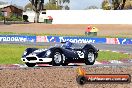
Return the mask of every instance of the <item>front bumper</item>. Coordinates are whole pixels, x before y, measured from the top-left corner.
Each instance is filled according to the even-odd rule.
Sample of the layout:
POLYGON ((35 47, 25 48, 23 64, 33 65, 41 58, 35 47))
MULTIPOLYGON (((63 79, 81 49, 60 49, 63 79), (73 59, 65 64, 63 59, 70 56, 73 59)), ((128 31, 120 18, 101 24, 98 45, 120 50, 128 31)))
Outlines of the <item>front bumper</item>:
POLYGON ((52 58, 39 58, 35 55, 29 55, 24 58, 21 58, 22 61, 26 63, 28 62, 29 63, 48 63, 52 61, 52 58))

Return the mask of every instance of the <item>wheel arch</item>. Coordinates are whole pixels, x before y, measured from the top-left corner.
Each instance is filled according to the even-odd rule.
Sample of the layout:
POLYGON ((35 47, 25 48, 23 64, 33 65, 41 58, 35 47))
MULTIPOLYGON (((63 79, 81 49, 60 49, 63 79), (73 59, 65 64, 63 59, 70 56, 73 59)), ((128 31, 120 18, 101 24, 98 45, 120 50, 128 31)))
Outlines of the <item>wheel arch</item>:
POLYGON ((57 49, 55 46, 54 48, 50 48, 51 52, 53 53, 58 50, 59 51, 63 54, 64 53, 62 49, 57 47, 57 49))
MULTIPOLYGON (((65 58, 67 58, 65 53, 66 53, 64 50, 64 49, 58 47, 56 48, 57 47, 51 49, 52 53, 53 54, 56 50, 60 51, 62 55, 63 61, 62 63, 64 64, 66 60, 67 63, 67 59, 65 58)), ((52 55, 51 54, 51 56, 52 56, 52 55)))
POLYGON ((62 65, 63 61, 63 54, 62 56, 63 52, 60 48, 52 48, 50 49, 52 53, 51 52, 52 61, 53 62, 51 62, 53 66, 58 66, 62 65), (61 61, 62 62, 56 63, 54 59, 54 55, 57 51, 58 52, 60 53, 62 58, 61 61))
POLYGON ((98 49, 96 49, 93 45, 89 44, 86 44, 83 48, 83 50, 87 51, 88 50, 92 49, 94 52, 95 53, 99 52, 98 51, 98 49))

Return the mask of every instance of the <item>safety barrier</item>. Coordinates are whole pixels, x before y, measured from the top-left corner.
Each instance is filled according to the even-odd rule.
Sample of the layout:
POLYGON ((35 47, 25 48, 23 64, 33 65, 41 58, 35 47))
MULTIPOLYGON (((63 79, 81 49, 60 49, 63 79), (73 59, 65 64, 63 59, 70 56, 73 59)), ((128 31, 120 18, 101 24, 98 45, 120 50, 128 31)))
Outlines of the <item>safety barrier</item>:
POLYGON ((0 35, 0 42, 36 42, 36 36, 31 36, 17 35, 0 35))
POLYGON ((70 41, 74 43, 94 43, 99 44, 97 43, 106 44, 132 44, 132 38, 99 38, 83 37, 77 37, 73 36, 75 37, 61 36, 32 36, 16 35, 0 35, 0 42, 19 42, 17 43, 25 42, 29 42, 33 43, 38 42, 59 42, 57 43, 62 42, 70 41))
POLYGON ((36 41, 37 42, 61 42, 70 41, 74 43, 95 43, 98 44, 96 43, 109 44, 132 44, 132 39, 128 38, 98 38, 84 37, 74 37, 60 36, 37 36, 36 41))

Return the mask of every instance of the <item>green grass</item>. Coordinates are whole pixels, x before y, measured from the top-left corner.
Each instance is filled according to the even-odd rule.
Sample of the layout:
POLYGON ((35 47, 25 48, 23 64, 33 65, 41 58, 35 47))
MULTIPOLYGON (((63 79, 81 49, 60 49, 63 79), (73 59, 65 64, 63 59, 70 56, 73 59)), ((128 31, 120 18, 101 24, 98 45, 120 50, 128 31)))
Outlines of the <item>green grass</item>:
POLYGON ((16 63, 22 63, 20 59, 23 51, 24 51, 26 47, 25 46, 13 45, 0 45, 0 64, 16 64, 14 63, 18 64, 16 63))
POLYGON ((132 55, 124 54, 115 52, 107 51, 100 51, 99 54, 99 58, 98 56, 97 61, 102 61, 115 60, 128 59, 132 59, 132 55))
MULTIPOLYGON (((28 47, 34 47, 41 48, 44 46, 28 46, 16 45, 12 44, 14 45, 10 44, 0 44, 0 64, 22 64, 23 63, 20 58, 21 58, 22 55, 24 50, 28 47)), ((127 59, 132 58, 132 55, 128 55, 124 54, 116 53, 108 51, 99 51, 99 58, 98 56, 97 61, 101 61, 106 60, 104 61, 111 60, 117 60, 127 58, 127 59)))
MULTIPOLYGON (((77 35, 79 34, 47 34, 43 33, 39 34, 29 33, 22 33, 8 32, 0 32, 0 35, 23 35, 36 36, 75 36, 82 37, 86 37, 85 33, 84 35, 79 35, 81 34, 77 35)), ((125 34, 112 35, 108 36, 96 36, 94 37, 105 38, 132 38, 132 34, 127 34, 123 33, 125 34)), ((89 36, 87 37, 91 37, 93 36, 89 36)))
POLYGON ((36 34, 28 33, 21 33, 9 32, 0 32, 0 35, 34 35, 36 34))
MULTIPOLYGON (((20 60, 20 59, 22 55, 24 50, 28 47, 30 47, 32 46, 26 46, 18 45, 4 44, 0 44, 0 64, 19 64, 23 62, 20 60)), ((37 47, 39 48, 43 46, 38 47, 40 46, 36 46, 37 47)), ((35 46, 34 46, 31 47, 35 47, 35 46)))

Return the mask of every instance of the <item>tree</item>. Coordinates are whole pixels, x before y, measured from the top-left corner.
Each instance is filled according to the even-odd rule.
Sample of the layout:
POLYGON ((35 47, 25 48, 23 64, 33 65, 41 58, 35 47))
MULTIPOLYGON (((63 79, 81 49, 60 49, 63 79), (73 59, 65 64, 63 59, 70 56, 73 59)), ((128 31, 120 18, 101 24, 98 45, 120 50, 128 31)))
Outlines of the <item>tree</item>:
POLYGON ((109 3, 108 0, 103 0, 105 1, 102 2, 102 8, 105 9, 109 9, 110 8, 114 10, 120 10, 124 9, 124 5, 125 6, 127 0, 109 0, 110 1, 109 3), (111 6, 109 5, 108 7, 108 2, 110 5, 110 2, 111 2, 112 5, 111 6), (110 6, 110 7, 109 8, 109 6, 110 6))
POLYGON ((115 10, 119 10, 117 9, 121 10, 125 8, 124 7, 126 2, 126 0, 112 0, 112 3, 113 7, 111 7, 115 10))
POLYGON ((31 10, 33 10, 32 5, 33 4, 29 3, 24 7, 25 12, 28 8, 31 10))
POLYGON ((102 9, 106 10, 110 10, 111 9, 110 2, 109 4, 108 0, 104 0, 102 3, 102 9))
POLYGON ((46 10, 61 10, 61 7, 60 6, 56 6, 56 4, 48 3, 46 3, 44 7, 46 10))
POLYGON ((70 2, 70 0, 58 0, 59 5, 66 10, 69 10, 71 8, 67 5, 63 5, 67 3, 68 5, 70 2))
POLYGON ((120 9, 120 6, 121 0, 112 0, 113 9, 115 10, 120 9))
POLYGON ((2 12, 0 8, 0 17, 2 14, 2 12))
POLYGON ((64 3, 70 3, 70 0, 57 0, 57 3, 62 6, 64 3))
POLYGON ((37 23, 39 22, 39 19, 40 11, 44 9, 43 7, 44 1, 45 0, 28 0, 31 2, 33 11, 35 12, 35 17, 34 22, 37 23))
POLYGON ((70 10, 70 8, 67 4, 65 7, 65 10, 70 10))
POLYGON ((124 6, 124 9, 132 9, 132 1, 128 0, 127 0, 124 6))
MULTIPOLYGON (((57 0, 49 0, 49 2, 44 5, 43 5, 46 10, 62 10, 63 7, 65 10, 69 10, 70 9, 68 5, 65 5, 65 6, 61 3, 69 3, 71 1, 69 0, 65 1, 65 0, 62 2, 63 1, 58 1, 58 5, 56 1, 57 0)), ((30 3, 28 3, 24 8, 24 10, 27 10, 29 8, 31 10, 33 10, 32 4, 30 3)))
POLYGON ((60 7, 65 9, 68 10, 71 8, 67 5, 63 5, 65 4, 68 3, 66 4, 70 3, 70 0, 49 0, 49 3, 55 4, 56 6, 60 6, 60 7))
MULTIPOLYGON (((33 11, 35 12, 35 17, 34 22, 37 23, 39 22, 39 19, 40 11, 44 9, 44 0, 28 0, 31 2, 33 11)), ((51 1, 51 3, 56 5, 57 7, 56 1, 57 1, 57 4, 60 0, 54 0, 49 0, 50 3, 51 1)), ((61 1, 63 2, 61 3, 67 3, 65 2, 69 3, 71 1, 69 0, 62 0, 61 1)), ((60 7, 61 7, 61 6, 60 5, 60 7)))
POLYGON ((2 12, 0 8, 0 21, 3 21, 4 19, 3 13, 2 12))
POLYGON ((131 0, 124 0, 122 1, 123 5, 122 3, 121 9, 131 9, 132 8, 131 3, 132 5, 131 0))
POLYGON ((124 5, 125 7, 126 0, 122 0, 123 4, 122 2, 121 9, 124 9, 124 5))
POLYGON ((49 0, 49 3, 57 5, 56 4, 56 0, 49 0))

